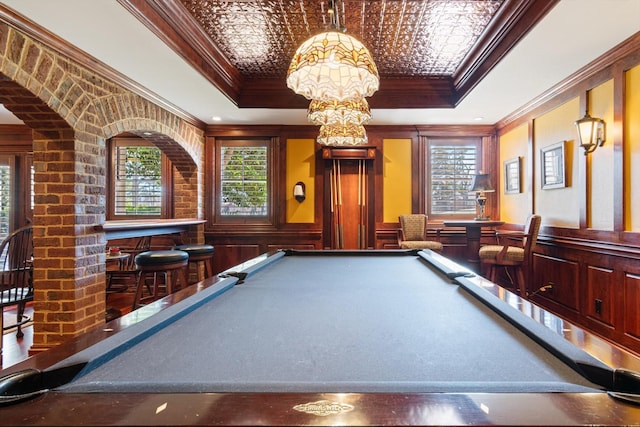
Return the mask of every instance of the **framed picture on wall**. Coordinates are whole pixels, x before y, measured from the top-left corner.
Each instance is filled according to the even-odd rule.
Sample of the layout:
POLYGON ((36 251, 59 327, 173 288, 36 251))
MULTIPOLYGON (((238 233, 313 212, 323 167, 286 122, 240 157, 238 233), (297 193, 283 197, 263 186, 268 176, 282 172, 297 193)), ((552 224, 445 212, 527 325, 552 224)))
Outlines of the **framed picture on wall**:
POLYGON ((564 156, 565 150, 565 141, 560 142, 541 149, 541 165, 542 189, 550 189, 563 188, 566 186, 565 167, 565 160, 564 156))
POLYGON ((504 161, 504 190, 505 194, 513 194, 521 192, 521 158, 517 157, 509 160, 504 161))

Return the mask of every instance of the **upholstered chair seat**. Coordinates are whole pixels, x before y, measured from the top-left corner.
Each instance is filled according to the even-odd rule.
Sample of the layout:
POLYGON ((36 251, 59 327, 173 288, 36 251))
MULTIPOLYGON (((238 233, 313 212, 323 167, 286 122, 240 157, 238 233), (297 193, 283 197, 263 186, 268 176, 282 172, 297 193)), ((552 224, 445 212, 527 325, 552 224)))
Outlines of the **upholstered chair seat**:
POLYGON ((437 251, 441 251, 443 249, 443 245, 440 242, 423 240, 418 240, 414 241, 405 241, 401 242, 400 247, 402 249, 429 249, 437 251))
MULTIPOLYGON (((525 253, 523 248, 509 246, 504 254, 502 254, 502 258, 504 261, 517 262, 523 262, 525 253)), ((504 246, 494 245, 488 245, 480 248, 479 253, 480 259, 495 259, 502 250, 503 250, 504 246)))

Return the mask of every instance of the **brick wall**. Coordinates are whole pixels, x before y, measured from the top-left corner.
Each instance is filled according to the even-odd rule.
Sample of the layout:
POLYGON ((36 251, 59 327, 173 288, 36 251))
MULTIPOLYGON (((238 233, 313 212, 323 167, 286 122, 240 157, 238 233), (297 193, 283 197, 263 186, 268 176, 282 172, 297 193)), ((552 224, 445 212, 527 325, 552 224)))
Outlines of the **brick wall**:
MULTIPOLYGON (((201 218, 203 214, 203 160, 204 134, 202 130, 68 59, 6 24, 0 25, 0 102, 33 130, 33 143, 35 176, 34 235, 34 344, 31 352, 44 350, 80 333, 104 323, 105 297, 104 235, 93 228, 105 221, 105 193, 106 139, 124 132, 133 133, 153 142, 163 150, 177 167, 174 212, 177 218, 201 218)), ((189 236, 194 242, 203 240, 202 226, 189 236)))

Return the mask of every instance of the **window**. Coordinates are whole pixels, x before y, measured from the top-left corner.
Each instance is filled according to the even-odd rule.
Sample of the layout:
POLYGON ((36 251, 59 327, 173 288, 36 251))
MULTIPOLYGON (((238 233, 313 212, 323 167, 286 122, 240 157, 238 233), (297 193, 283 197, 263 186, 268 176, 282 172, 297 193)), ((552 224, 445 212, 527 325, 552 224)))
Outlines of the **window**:
POLYGON ((0 164, 0 241, 4 239, 11 231, 12 203, 13 182, 12 169, 12 164, 7 161, 2 161, 0 164))
POLYGON ((17 153, 14 152, 0 155, 0 241, 16 229, 25 225, 32 220, 33 216, 34 184, 34 174, 32 161, 33 157, 31 153, 21 152, 17 153))
POLYGON ((30 163, 28 168, 29 170, 29 179, 30 185, 28 186, 29 190, 29 194, 28 198, 29 202, 29 206, 28 209, 29 213, 28 217, 33 219, 33 207, 35 203, 35 169, 32 163, 32 159, 29 159, 30 163))
POLYGON ((232 220, 236 218, 252 218, 260 222, 270 217, 270 152, 268 140, 218 140, 218 167, 219 173, 217 179, 217 215, 220 220, 232 220))
POLYGON ((428 143, 427 174, 429 178, 427 187, 428 215, 434 218, 441 216, 462 216, 475 215, 476 209, 475 195, 468 190, 473 177, 477 173, 479 164, 481 143, 479 138, 461 138, 459 139, 429 139, 428 143))
POLYGON ((165 217, 169 205, 165 189, 168 185, 170 173, 164 173, 167 163, 160 149, 149 142, 136 138, 115 138, 112 141, 111 194, 112 203, 110 213, 112 218, 123 219, 129 217, 137 218, 146 217, 165 217))

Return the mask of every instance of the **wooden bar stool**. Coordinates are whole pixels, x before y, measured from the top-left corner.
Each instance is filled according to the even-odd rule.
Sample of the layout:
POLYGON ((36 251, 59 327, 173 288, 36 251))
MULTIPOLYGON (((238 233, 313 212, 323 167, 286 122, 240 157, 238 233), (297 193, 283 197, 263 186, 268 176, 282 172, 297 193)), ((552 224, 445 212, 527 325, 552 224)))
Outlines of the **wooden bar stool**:
POLYGON ((137 309, 140 305, 151 302, 174 292, 179 289, 176 285, 178 277, 180 278, 180 284, 185 287, 188 286, 187 274, 186 272, 189 260, 189 253, 178 250, 158 250, 156 251, 148 251, 142 252, 135 256, 134 261, 138 275, 136 287, 136 291, 133 302, 132 310, 137 309), (143 298, 143 293, 146 283, 146 276, 151 273, 153 274, 153 282, 150 295, 143 298), (164 275, 165 292, 161 296, 158 278, 159 273, 164 275))
POLYGON ((175 250, 180 250, 189 253, 189 264, 195 264, 197 273, 197 281, 201 281, 209 277, 213 276, 213 257, 215 250, 214 246, 206 244, 187 244, 174 247, 175 250), (204 270, 205 274, 202 278, 200 263, 204 263, 204 270))

